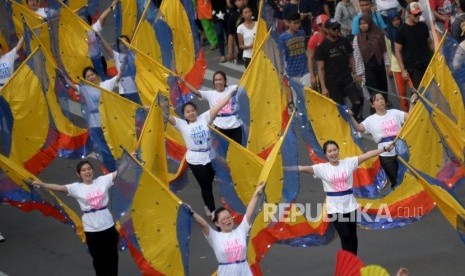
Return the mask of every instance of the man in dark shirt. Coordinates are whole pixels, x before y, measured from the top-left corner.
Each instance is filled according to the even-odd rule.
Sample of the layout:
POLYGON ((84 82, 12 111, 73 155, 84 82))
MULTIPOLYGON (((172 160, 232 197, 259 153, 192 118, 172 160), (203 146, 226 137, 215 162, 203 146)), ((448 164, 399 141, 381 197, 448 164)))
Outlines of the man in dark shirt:
POLYGON ((315 59, 317 63, 318 75, 320 81, 321 89, 323 95, 329 97, 339 104, 344 105, 344 98, 348 97, 352 104, 352 111, 356 120, 361 120, 360 114, 363 102, 362 94, 354 82, 352 77, 355 70, 355 64, 353 54, 353 49, 349 40, 340 36, 340 24, 334 18, 326 21, 324 26, 327 31, 326 37, 316 50, 315 55, 315 59))
POLYGON ((434 51, 434 46, 429 34, 427 25, 419 20, 422 10, 417 2, 411 2, 407 7, 407 19, 404 24, 401 25, 398 31, 395 43, 396 55, 401 70, 402 76, 406 81, 411 80, 415 88, 419 88, 418 87, 430 61, 432 51, 434 51))

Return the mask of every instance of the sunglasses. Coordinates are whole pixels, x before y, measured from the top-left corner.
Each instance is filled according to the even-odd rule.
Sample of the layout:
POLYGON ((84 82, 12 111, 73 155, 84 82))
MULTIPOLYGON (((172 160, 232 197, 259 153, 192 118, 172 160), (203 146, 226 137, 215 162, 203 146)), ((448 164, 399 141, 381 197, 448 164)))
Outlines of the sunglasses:
POLYGON ((414 17, 418 17, 422 15, 422 12, 421 12, 417 14, 413 14, 411 13, 414 17))
POLYGON ((336 31, 340 31, 340 27, 335 27, 331 28, 331 30, 336 31))

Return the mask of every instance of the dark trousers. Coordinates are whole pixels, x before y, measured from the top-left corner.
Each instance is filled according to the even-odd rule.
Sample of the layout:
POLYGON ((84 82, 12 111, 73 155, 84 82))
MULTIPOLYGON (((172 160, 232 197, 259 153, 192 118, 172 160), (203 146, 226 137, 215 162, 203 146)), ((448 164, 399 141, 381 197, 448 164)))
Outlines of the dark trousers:
POLYGON ((218 39, 218 45, 220 53, 220 54, 223 58, 225 55, 225 49, 226 41, 225 36, 226 38, 228 37, 227 30, 227 21, 223 20, 214 20, 215 31, 218 39))
POLYGON ((414 67, 412 68, 407 68, 408 73, 415 89, 417 89, 426 70, 414 68, 414 67))
POLYGON ((340 238, 341 242, 341 248, 354 254, 357 255, 358 244, 356 220, 356 211, 342 214, 339 213, 333 214, 328 214, 340 238))
POLYGON ((93 261, 93 265, 97 276, 109 276, 118 275, 118 245, 119 235, 114 226, 99 232, 85 232, 86 239, 89 251, 92 257, 93 261))
POLYGON ((242 145, 242 127, 240 127, 232 129, 224 129, 216 127, 216 129, 226 136, 230 138, 239 144, 242 145))
POLYGON ((361 92, 354 82, 351 80, 346 83, 341 85, 335 86, 327 86, 329 93, 330 98, 337 103, 341 105, 345 104, 344 100, 345 96, 349 98, 352 104, 351 110, 354 115, 353 116, 357 119, 360 115, 363 105, 363 98, 361 92))
POLYGON ((212 166, 211 162, 204 165, 198 165, 188 164, 193 174, 200 186, 201 190, 202 197, 205 205, 209 208, 210 212, 215 210, 215 203, 213 195, 212 186, 213 181, 215 176, 215 172, 212 166))
POLYGON ((396 156, 380 156, 379 155, 380 163, 386 174, 391 184, 391 188, 395 188, 397 185, 397 178, 398 170, 399 166, 398 161, 396 156))

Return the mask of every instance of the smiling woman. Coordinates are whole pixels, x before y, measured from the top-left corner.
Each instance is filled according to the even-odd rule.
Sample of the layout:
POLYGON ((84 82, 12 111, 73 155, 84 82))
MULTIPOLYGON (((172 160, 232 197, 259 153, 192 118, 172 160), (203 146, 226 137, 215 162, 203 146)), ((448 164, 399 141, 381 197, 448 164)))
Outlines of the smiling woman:
POLYGON ((234 221, 230 212, 223 207, 219 207, 214 211, 212 220, 218 231, 216 231, 209 226, 209 224, 188 205, 186 206, 191 212, 195 221, 199 224, 204 235, 210 245, 213 249, 218 262, 218 276, 233 275, 238 275, 245 276, 252 275, 252 273, 246 257, 247 247, 247 237, 253 221, 252 216, 255 209, 258 197, 263 191, 265 185, 258 185, 248 205, 242 221, 236 229, 234 229, 234 221))
POLYGON ((119 235, 115 227, 112 215, 106 207, 109 201, 108 190, 112 186, 117 175, 117 171, 99 177, 94 180, 94 172, 92 164, 88 161, 80 161, 76 167, 77 176, 83 182, 77 182, 66 185, 52 184, 34 180, 33 185, 37 187, 42 187, 53 191, 65 193, 75 198, 78 202, 83 213, 82 219, 87 243, 89 251, 93 259, 93 265, 97 275, 118 275, 118 245, 119 235))
POLYGON ((339 146, 335 141, 329 140, 323 144, 323 150, 329 162, 317 164, 312 166, 298 166, 298 171, 314 175, 316 177, 321 179, 323 183, 323 188, 326 193, 326 211, 328 215, 328 219, 332 222, 340 238, 342 249, 357 255, 358 243, 356 228, 356 212, 358 205, 352 191, 353 181, 353 173, 358 167, 363 162, 393 148, 392 142, 388 147, 370 151, 362 155, 340 159, 339 154, 339 146))

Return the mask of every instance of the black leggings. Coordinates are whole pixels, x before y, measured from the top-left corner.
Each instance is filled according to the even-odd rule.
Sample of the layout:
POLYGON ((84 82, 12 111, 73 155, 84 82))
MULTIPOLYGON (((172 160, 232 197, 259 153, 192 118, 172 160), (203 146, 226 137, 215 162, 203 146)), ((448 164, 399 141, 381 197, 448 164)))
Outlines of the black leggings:
POLYGON ((109 276, 118 275, 118 245, 119 235, 117 231, 114 226, 113 226, 105 230, 97 232, 85 232, 86 239, 90 255, 92 256, 93 261, 93 265, 97 276, 109 276))
POLYGON ((381 165, 385 172, 391 184, 391 188, 395 188, 397 185, 397 177, 399 165, 396 156, 379 156, 380 161, 381 165))
POLYGON ((242 145, 242 128, 241 126, 236 128, 230 129, 224 129, 217 127, 215 128, 219 131, 226 136, 230 138, 239 144, 242 145))
POLYGON ((215 203, 213 195, 212 186, 213 181, 215 176, 215 172, 212 166, 211 162, 204 165, 198 165, 188 164, 193 174, 200 186, 201 190, 202 197, 205 205, 212 213, 215 209, 215 203))
POLYGON ((354 212, 341 214, 342 213, 328 214, 328 215, 332 222, 339 236, 341 241, 341 245, 342 249, 350 252, 357 256, 358 242, 357 234, 356 217, 356 211, 352 211, 354 212))

